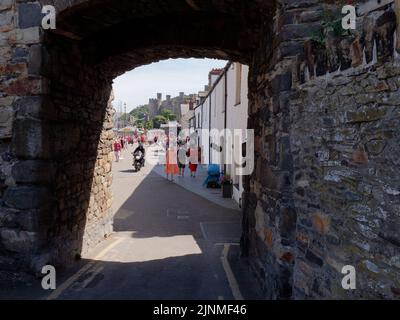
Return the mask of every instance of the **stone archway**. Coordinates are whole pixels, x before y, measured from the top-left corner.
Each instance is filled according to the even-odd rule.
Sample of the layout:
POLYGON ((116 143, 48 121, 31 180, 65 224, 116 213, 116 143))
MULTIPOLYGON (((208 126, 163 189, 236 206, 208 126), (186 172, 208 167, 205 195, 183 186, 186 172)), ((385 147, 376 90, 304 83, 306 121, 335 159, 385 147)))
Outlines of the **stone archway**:
POLYGON ((46 1, 10 5, 9 10, 19 27, 15 29, 15 42, 9 42, 9 49, 12 53, 10 67, 27 68, 22 72, 7 69, 12 78, 2 89, 13 104, 13 121, 8 142, 9 158, 3 165, 9 168, 3 191, 4 209, 13 222, 6 225, 2 233, 5 267, 38 271, 45 262, 65 266, 98 243, 112 230, 111 201, 111 166, 112 112, 109 100, 113 78, 138 66, 167 58, 188 57, 204 57, 230 59, 250 64, 254 53, 259 49, 261 35, 268 33, 265 16, 271 13, 272 5, 250 1, 247 5, 205 1, 198 5, 191 1, 148 1, 144 2, 120 1, 107 1, 62 1, 57 4, 57 29, 44 32, 41 28, 41 7, 46 1), (21 53, 21 62, 12 59, 21 53))
POLYGON ((91 0, 57 1, 57 30, 44 33, 40 26, 40 7, 53 1, 24 2, 7 0, 1 8, 0 40, 1 60, 1 181, 0 268, 37 271, 46 263, 65 265, 97 243, 110 231, 110 148, 111 110, 107 107, 113 78, 134 67, 162 59, 178 57, 209 57, 235 60, 249 65, 249 127, 255 130, 255 171, 245 182, 242 251, 251 258, 254 271, 268 298, 398 297, 400 290, 398 265, 400 236, 397 232, 400 188, 392 179, 398 177, 398 105, 399 73, 393 46, 395 16, 392 3, 382 3, 380 7, 363 6, 359 14, 360 30, 353 34, 324 34, 323 24, 326 10, 336 12, 341 7, 331 1, 299 0, 260 1, 172 0, 132 1, 91 0), (363 293, 341 290, 341 265, 357 265, 363 293), (315 40, 315 34, 326 36, 323 41, 315 40))

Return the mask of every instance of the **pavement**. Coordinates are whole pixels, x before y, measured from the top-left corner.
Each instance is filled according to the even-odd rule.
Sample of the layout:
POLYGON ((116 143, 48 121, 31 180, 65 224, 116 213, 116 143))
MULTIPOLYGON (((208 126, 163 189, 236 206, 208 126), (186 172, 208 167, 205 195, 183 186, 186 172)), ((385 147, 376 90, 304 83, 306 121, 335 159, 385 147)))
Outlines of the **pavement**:
MULTIPOLYGON (((203 184, 207 176, 207 165, 198 165, 195 177, 190 177, 190 171, 187 165, 185 169, 184 176, 177 175, 174 177, 175 181, 173 182, 180 186, 222 207, 235 210, 240 210, 239 206, 233 199, 223 198, 221 189, 206 188, 203 184)), ((151 158, 154 162, 158 162, 159 159, 164 159, 164 155, 165 153, 160 145, 153 145, 150 150, 151 152, 151 158)), ((162 176, 165 177, 164 166, 162 165, 157 165, 153 167, 153 171, 162 176)))
MULTIPOLYGON (((260 295, 246 263, 240 256, 239 246, 241 218, 241 213, 233 206, 221 205, 216 198, 213 202, 205 190, 195 187, 197 178, 186 177, 174 182, 167 181, 160 173, 161 168, 151 165, 150 160, 140 172, 134 172, 132 168, 132 158, 129 151, 123 151, 124 160, 113 164, 114 222, 114 233, 86 256, 72 269, 59 275, 57 281, 57 289, 53 291, 41 290, 39 280, 33 280, 25 291, 16 287, 2 295, 0 289, 0 298, 69 299, 212 299, 258 299, 260 295)), ((147 153, 148 160, 156 155, 150 148, 147 153)))

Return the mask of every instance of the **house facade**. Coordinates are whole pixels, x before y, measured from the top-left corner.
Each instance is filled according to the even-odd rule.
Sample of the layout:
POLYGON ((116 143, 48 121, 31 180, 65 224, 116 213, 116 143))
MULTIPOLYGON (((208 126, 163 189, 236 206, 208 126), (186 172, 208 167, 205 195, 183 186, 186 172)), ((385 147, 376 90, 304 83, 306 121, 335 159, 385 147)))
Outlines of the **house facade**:
POLYGON ((209 90, 203 98, 198 100, 198 104, 194 109, 194 115, 189 127, 191 132, 196 132, 198 143, 202 151, 202 163, 207 164, 219 164, 221 170, 232 179, 233 185, 233 197, 241 206, 241 197, 243 190, 243 184, 242 179, 238 170, 242 164, 242 157, 245 153, 247 140, 248 98, 248 85, 247 81, 249 69, 248 66, 237 63, 229 62, 224 69, 214 69, 210 72, 209 79, 209 90), (229 138, 230 134, 234 134, 240 138, 235 145, 233 138, 229 138))

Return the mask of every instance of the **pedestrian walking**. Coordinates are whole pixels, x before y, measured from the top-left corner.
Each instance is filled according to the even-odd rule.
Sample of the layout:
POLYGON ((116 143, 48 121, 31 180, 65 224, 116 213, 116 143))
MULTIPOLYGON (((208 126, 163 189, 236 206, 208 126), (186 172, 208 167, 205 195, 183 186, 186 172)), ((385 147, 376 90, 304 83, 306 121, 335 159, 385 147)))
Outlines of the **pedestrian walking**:
POLYGON ((197 167, 200 159, 199 157, 199 153, 197 148, 189 148, 187 152, 187 156, 189 159, 189 165, 190 175, 191 177, 195 177, 196 175, 197 167))
POLYGON ((187 152, 182 144, 180 144, 177 153, 177 159, 178 163, 179 173, 183 178, 186 165, 187 160, 186 155, 187 152))
POLYGON ((167 181, 169 177, 170 174, 171 176, 171 180, 169 181, 174 181, 174 174, 178 174, 179 173, 179 169, 177 163, 177 153, 175 148, 168 148, 166 151, 166 157, 165 170, 167 181))
POLYGON ((120 158, 120 154, 121 148, 120 142, 117 140, 115 140, 114 143, 113 147, 114 151, 115 159, 116 162, 119 162, 120 158))
POLYGON ((124 158, 122 154, 122 150, 124 149, 124 143, 123 138, 121 135, 118 139, 119 147, 120 145, 119 152, 119 160, 123 160, 124 158))

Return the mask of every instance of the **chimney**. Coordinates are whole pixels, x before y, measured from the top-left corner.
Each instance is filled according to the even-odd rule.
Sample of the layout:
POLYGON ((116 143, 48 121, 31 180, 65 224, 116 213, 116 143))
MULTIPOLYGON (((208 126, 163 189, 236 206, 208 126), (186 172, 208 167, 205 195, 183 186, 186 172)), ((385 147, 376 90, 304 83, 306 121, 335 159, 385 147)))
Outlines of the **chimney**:
POLYGON ((162 100, 162 93, 157 93, 157 100, 162 100))
POLYGON ((209 85, 205 85, 204 87, 204 91, 209 91, 209 85))
POLYGON ((170 102, 171 98, 171 95, 166 95, 166 98, 167 102, 170 102))
POLYGON ((184 97, 184 92, 180 92, 179 95, 179 96, 182 100, 184 97))

